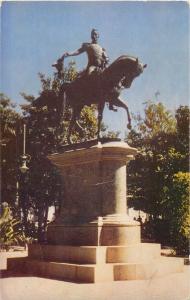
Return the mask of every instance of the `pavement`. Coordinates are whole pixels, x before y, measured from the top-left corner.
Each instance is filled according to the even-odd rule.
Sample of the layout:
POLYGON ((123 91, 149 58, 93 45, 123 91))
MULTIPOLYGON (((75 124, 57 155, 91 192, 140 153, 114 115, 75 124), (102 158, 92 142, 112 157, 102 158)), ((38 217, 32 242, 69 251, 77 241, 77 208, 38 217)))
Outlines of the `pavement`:
POLYGON ((62 281, 44 278, 25 276, 22 274, 14 274, 6 271, 6 261, 7 257, 12 257, 27 256, 26 252, 5 252, 0 253, 1 259, 1 265, 0 269, 2 270, 0 284, 0 300, 190 300, 190 266, 184 266, 184 273, 177 273, 165 276, 161 278, 148 280, 126 281, 107 282, 103 283, 89 284, 81 284, 62 281))

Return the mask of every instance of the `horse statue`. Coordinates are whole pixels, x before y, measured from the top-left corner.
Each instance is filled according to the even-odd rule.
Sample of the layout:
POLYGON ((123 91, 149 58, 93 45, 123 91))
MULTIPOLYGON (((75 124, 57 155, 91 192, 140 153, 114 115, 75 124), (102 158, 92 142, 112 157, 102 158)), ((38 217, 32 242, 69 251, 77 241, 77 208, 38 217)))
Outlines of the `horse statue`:
MULTIPOLYGON (((72 143, 71 136, 75 126, 80 135, 84 130, 78 121, 82 110, 85 105, 90 106, 93 104, 97 104, 98 114, 98 121, 97 138, 100 139, 100 132, 105 104, 108 103, 111 110, 117 111, 116 107, 120 107, 126 110, 128 121, 127 128, 131 130, 131 118, 127 104, 120 98, 121 91, 126 88, 130 88, 131 85, 134 79, 139 76, 147 65, 143 65, 138 59, 132 56, 122 55, 102 71, 95 71, 88 75, 82 73, 78 75, 76 79, 71 82, 63 82, 58 96, 55 97, 55 93, 52 92, 51 101, 47 100, 46 97, 38 97, 33 103, 34 106, 38 107, 47 105, 51 110, 55 108, 58 113, 59 117, 63 116, 66 105, 70 106, 72 110, 72 114, 68 130, 67 140, 70 145, 72 143)), ((57 69, 57 77, 60 78, 64 74, 63 61, 59 59, 53 66, 57 69)))
MULTIPOLYGON (((98 112, 98 124, 97 137, 99 140, 104 107, 106 102, 110 105, 110 109, 117 111, 113 106, 125 108, 128 119, 127 129, 131 129, 131 118, 127 104, 120 98, 120 94, 123 89, 130 87, 134 79, 141 74, 147 65, 143 65, 137 58, 126 55, 122 55, 101 72, 94 72, 87 76, 79 76, 71 82, 63 82, 60 93, 60 98, 62 99, 63 111, 66 103, 70 105, 72 109, 72 115, 68 132, 68 142, 71 143, 71 135, 74 127, 77 126, 79 133, 83 130, 78 121, 82 110, 85 105, 89 106, 92 104, 97 104, 98 112)), ((59 75, 63 70, 63 61, 58 60, 56 64, 52 65, 57 69, 59 75)))

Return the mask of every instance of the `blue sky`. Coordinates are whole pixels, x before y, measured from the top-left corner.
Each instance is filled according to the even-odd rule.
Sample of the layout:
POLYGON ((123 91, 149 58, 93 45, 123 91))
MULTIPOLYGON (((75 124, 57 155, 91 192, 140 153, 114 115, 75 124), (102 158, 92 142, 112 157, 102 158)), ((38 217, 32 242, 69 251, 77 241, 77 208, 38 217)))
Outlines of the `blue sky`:
MULTIPOLYGON (((144 73, 134 81, 130 89, 125 91, 122 96, 127 102, 132 113, 143 112, 143 102, 150 99, 157 101, 162 101, 167 107, 173 111, 180 105, 188 104, 189 97, 188 84, 188 75, 189 61, 188 54, 189 36, 188 27, 189 8, 187 2, 130 2, 126 1, 118 2, 24 2, 17 2, 4 2, 1 8, 1 39, 2 43, 1 52, 2 77, 0 90, 18 104, 23 103, 20 91, 37 96, 40 87, 38 71, 52 76, 53 72, 51 64, 66 51, 72 51, 78 49, 83 42, 90 41, 90 32, 92 28, 98 28, 100 35, 100 44, 106 49, 111 61, 123 54, 130 54, 137 57, 148 66, 144 73), (154 95, 157 91, 161 92, 157 100, 154 95)), ((104 121, 113 129, 117 129, 124 133, 125 129, 125 113, 121 108, 117 114, 106 109, 104 121)), ((78 69, 83 69, 87 62, 86 54, 75 57, 78 69)), ((67 57, 67 62, 72 59, 67 57)))

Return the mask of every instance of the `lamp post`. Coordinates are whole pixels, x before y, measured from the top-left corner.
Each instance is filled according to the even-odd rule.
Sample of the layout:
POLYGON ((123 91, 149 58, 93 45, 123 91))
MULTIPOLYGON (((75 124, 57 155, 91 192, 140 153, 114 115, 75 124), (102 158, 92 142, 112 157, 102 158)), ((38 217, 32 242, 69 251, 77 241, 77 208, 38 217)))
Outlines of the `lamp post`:
POLYGON ((29 162, 31 157, 29 156, 31 155, 26 154, 26 124, 24 124, 23 127, 23 152, 21 156, 20 157, 21 161, 21 165, 19 168, 21 172, 20 176, 20 185, 18 181, 16 184, 17 189, 16 198, 16 202, 18 202, 19 209, 19 213, 20 219, 22 219, 24 221, 24 225, 26 228, 26 201, 25 199, 27 191, 26 187, 27 183, 27 178, 26 174, 29 169, 27 166, 27 162, 29 162))
POLYGON ((26 124, 24 124, 23 129, 23 153, 21 157, 22 164, 20 168, 20 170, 23 174, 27 172, 29 169, 26 164, 30 161, 30 155, 26 154, 26 124))
POLYGON ((19 203, 19 182, 17 178, 16 185, 16 197, 15 201, 16 199, 15 204, 18 209, 19 203))

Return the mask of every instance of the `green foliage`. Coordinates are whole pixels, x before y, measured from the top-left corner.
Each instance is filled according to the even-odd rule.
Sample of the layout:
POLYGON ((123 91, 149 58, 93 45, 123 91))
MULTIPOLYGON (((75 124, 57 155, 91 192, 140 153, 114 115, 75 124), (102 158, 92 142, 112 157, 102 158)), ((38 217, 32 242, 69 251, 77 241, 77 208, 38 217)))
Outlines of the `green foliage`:
POLYGON ((105 138, 110 138, 112 139, 119 138, 120 132, 121 131, 112 131, 108 130, 108 128, 109 127, 105 126, 104 127, 102 130, 102 137, 105 138))
MULTIPOLYGON (((176 214, 171 215, 171 220, 168 218, 169 212, 167 208, 172 201, 171 198, 175 190, 176 179, 178 172, 188 172, 189 160, 188 130, 189 111, 187 107, 179 107, 176 113, 176 120, 171 114, 161 103, 155 104, 150 102, 145 104, 145 114, 144 119, 138 116, 135 130, 131 131, 127 140, 134 147, 138 148, 139 152, 135 160, 130 162, 129 169, 129 192, 132 196, 129 201, 129 205, 148 213, 152 218, 152 228, 154 228, 154 237, 157 241, 165 243, 171 241, 173 246, 175 239, 177 244, 177 236, 171 228, 171 221, 178 220, 179 216, 183 210, 180 206, 183 202, 179 202, 180 205, 176 206, 176 214)), ((184 251, 187 251, 187 246, 186 248, 183 243, 184 251)), ((184 188, 182 193, 185 193, 184 188)))
POLYGON ((20 118, 20 115, 14 111, 15 105, 12 103, 11 103, 10 99, 5 96, 4 94, 0 93, 0 108, 1 128, 1 136, 0 141, 1 145, 6 145, 12 138, 12 137, 16 135, 16 126, 17 122, 20 118))
POLYGON ((176 111, 176 115, 175 115, 177 122, 177 128, 180 138, 183 138, 188 137, 189 133, 190 116, 189 111, 189 107, 187 106, 180 106, 176 111))
POLYGON ((4 248, 8 250, 9 246, 14 245, 23 244, 26 240, 24 235, 21 230, 21 226, 20 229, 18 225, 21 222, 11 216, 11 212, 9 207, 7 206, 9 205, 4 205, 4 206, 2 209, 2 213, 0 216, 0 249, 4 248))
POLYGON ((17 163, 19 148, 19 134, 20 136, 19 128, 21 117, 15 110, 15 105, 11 101, 11 100, 4 95, 0 93, 0 110, 1 132, 0 142, 1 152, 1 170, 2 174, 1 183, 1 196, 3 201, 7 201, 8 198, 11 205, 14 203, 16 190, 15 191, 17 176, 17 163))
POLYGON ((164 219, 167 220, 169 227, 169 233, 171 245, 174 247, 177 253, 186 255, 189 254, 189 248, 190 226, 190 220, 189 201, 190 173, 179 172, 176 174, 174 174, 171 186, 167 190, 165 194, 166 203, 165 208, 163 215, 164 219))
POLYGON ((140 131, 142 136, 150 138, 158 134, 163 133, 172 133, 176 131, 176 121, 172 115, 171 112, 166 109, 162 103, 157 104, 151 101, 144 102, 145 106, 144 111, 145 115, 144 118, 139 115, 138 114, 135 118, 137 121, 137 127, 139 131, 140 131))

